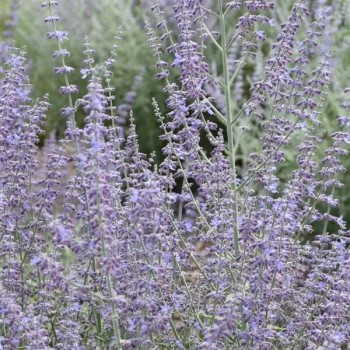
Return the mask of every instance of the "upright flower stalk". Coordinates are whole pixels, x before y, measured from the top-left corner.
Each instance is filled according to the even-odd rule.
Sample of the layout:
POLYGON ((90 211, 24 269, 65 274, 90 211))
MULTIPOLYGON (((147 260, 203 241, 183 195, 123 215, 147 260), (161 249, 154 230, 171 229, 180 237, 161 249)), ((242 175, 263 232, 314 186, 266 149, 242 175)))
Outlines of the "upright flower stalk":
POLYGON ((69 121, 67 125, 69 135, 73 138, 76 151, 79 155, 79 145, 77 137, 77 131, 75 116, 76 108, 74 105, 72 95, 78 92, 76 85, 70 85, 68 75, 76 70, 72 67, 66 65, 66 57, 70 57, 70 52, 62 47, 63 40, 68 39, 68 32, 58 30, 56 23, 60 21, 60 17, 54 13, 54 8, 59 5, 57 0, 49 0, 41 4, 42 8, 49 8, 49 16, 45 18, 45 21, 53 26, 53 31, 46 34, 49 39, 56 39, 58 50, 54 51, 52 57, 60 59, 62 66, 54 68, 54 72, 58 75, 63 75, 65 85, 60 87, 59 91, 62 95, 66 95, 68 98, 68 107, 62 110, 62 115, 68 118, 69 121))

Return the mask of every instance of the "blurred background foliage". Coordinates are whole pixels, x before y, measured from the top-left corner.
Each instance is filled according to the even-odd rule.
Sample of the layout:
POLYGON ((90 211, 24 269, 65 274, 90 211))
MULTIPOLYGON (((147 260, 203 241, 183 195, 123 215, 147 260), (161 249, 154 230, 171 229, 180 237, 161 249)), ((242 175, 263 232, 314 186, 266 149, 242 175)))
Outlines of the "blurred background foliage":
MULTIPOLYGON (((118 0, 62 0, 57 8, 57 14, 62 18, 58 24, 59 30, 69 31, 69 40, 64 41, 63 45, 71 54, 66 63, 76 69, 75 73, 70 76, 70 84, 76 84, 79 89, 79 93, 76 97, 82 97, 86 92, 86 81, 82 79, 80 72, 84 58, 83 53, 84 36, 89 35, 89 40, 95 52, 95 63, 100 64, 108 58, 120 27, 122 32, 118 45, 116 63, 111 83, 115 89, 116 105, 124 105, 134 85, 137 87, 136 98, 132 106, 137 123, 142 150, 147 153, 160 148, 159 137, 159 130, 156 118, 152 117, 151 97, 158 96, 160 101, 164 100, 162 93, 162 87, 155 83, 153 53, 149 47, 145 33, 143 15, 140 4, 132 1, 118 0)), ((17 47, 25 47, 28 55, 30 69, 29 73, 33 90, 33 98, 41 97, 48 92, 52 107, 49 113, 47 123, 47 136, 54 130, 59 139, 64 135, 65 121, 60 115, 60 108, 66 107, 67 99, 58 93, 59 86, 63 85, 63 77, 56 76, 53 72, 53 67, 60 65, 51 58, 52 52, 58 48, 56 42, 46 39, 46 33, 53 29, 42 21, 48 15, 40 8, 41 0, 21 0, 19 8, 15 11, 18 18, 18 24, 15 29, 13 38, 17 47)), ((0 6, 2 10, 1 27, 3 32, 11 1, 7 0, 1 0, 5 2, 0 6)), ((84 116, 77 114, 78 125, 82 126, 84 116)))
MULTIPOLYGON (((132 98, 132 108, 136 120, 141 150, 148 154, 155 150, 159 161, 161 144, 159 140, 160 131, 151 104, 152 97, 156 98, 164 112, 166 112, 165 101, 166 97, 162 90, 162 85, 155 80, 154 55, 147 42, 144 26, 145 19, 155 24, 160 20, 149 8, 156 2, 151 0, 61 0, 57 12, 63 20, 58 24, 60 30, 69 31, 69 40, 64 42, 65 48, 72 52, 67 64, 77 69, 70 82, 79 86, 79 98, 86 93, 86 82, 81 77, 80 71, 82 67, 84 38, 87 34, 96 53, 95 58, 96 63, 102 63, 108 56, 119 28, 122 28, 121 40, 118 42, 117 59, 111 84, 115 87, 116 104, 122 107, 132 98)), ((13 29, 16 46, 25 47, 28 53, 31 82, 33 86, 33 98, 40 97, 49 92, 51 107, 47 121, 47 136, 54 130, 58 139, 64 135, 65 121, 60 115, 60 109, 66 106, 67 100, 58 93, 59 86, 63 84, 63 78, 54 75, 53 68, 57 64, 51 58, 51 54, 56 48, 56 43, 46 39, 46 33, 52 29, 42 21, 48 15, 40 9, 41 0, 1 0, 0 9, 0 30, 3 34, 8 16, 13 12, 11 19, 18 23, 13 29)), ((323 40, 322 51, 332 50, 331 66, 333 73, 332 83, 324 102, 321 117, 326 143, 331 133, 338 128, 337 117, 342 114, 340 104, 345 100, 344 88, 350 85, 350 0, 310 0, 309 4, 312 11, 311 21, 315 19, 321 6, 331 6, 332 15, 323 40)), ((234 87, 236 94, 235 107, 238 111, 249 96, 249 89, 252 81, 262 75, 265 62, 270 53, 270 48, 277 35, 280 23, 287 19, 294 0, 275 0, 275 9, 272 14, 275 27, 267 28, 267 41, 259 47, 257 58, 249 61, 238 76, 234 87)), ((344 160, 346 166, 349 171, 340 178, 346 186, 337 192, 342 204, 337 212, 350 220, 350 158, 344 160)), ((242 140, 240 150, 242 163, 248 159, 249 153, 257 148, 259 131, 255 124, 249 126, 251 130, 242 140)), ((285 151, 286 162, 279 169, 280 178, 288 181, 295 166, 297 138, 285 151)), ((205 53, 212 71, 220 74, 221 69, 217 49, 207 41, 205 53)), ((167 15, 172 13, 171 5, 173 1, 159 0, 159 3, 167 15)), ((233 47, 232 59, 238 59, 241 47, 233 47)), ((238 12, 232 16, 228 25, 233 26, 240 13, 238 12)), ((169 28, 173 30, 176 37, 175 24, 169 19, 169 28)), ((78 124, 83 125, 83 116, 78 114, 78 124)), ((304 34, 302 29, 299 33, 300 41, 304 34)), ((215 27, 215 21, 209 22, 209 26, 215 27)), ((322 150, 319 150, 318 158, 322 159, 322 150)), ((209 5, 216 0, 205 0, 209 5)), ((311 65, 309 74, 315 66, 311 65)), ((209 93, 214 92, 208 88, 209 93)))

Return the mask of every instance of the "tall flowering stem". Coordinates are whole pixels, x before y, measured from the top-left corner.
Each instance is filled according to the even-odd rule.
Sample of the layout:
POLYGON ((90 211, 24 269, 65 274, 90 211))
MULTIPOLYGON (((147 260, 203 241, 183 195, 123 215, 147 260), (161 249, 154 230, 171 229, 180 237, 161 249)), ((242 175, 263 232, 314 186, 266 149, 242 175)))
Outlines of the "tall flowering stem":
POLYGON ((49 0, 41 4, 42 8, 49 8, 49 16, 45 18, 45 22, 52 23, 53 31, 46 34, 49 39, 56 39, 58 50, 53 53, 52 57, 61 59, 62 66, 54 68, 55 73, 59 75, 63 75, 65 85, 60 88, 60 93, 68 96, 68 107, 62 110, 62 115, 69 118, 68 131, 71 137, 73 137, 75 149, 77 154, 79 154, 79 147, 75 116, 75 108, 72 95, 78 92, 77 86, 70 84, 68 74, 74 73, 75 69, 74 68, 66 65, 65 57, 70 57, 70 52, 62 47, 62 42, 64 39, 68 39, 68 32, 58 30, 56 23, 60 21, 60 17, 54 13, 53 8, 58 6, 58 1, 54 0, 49 0))

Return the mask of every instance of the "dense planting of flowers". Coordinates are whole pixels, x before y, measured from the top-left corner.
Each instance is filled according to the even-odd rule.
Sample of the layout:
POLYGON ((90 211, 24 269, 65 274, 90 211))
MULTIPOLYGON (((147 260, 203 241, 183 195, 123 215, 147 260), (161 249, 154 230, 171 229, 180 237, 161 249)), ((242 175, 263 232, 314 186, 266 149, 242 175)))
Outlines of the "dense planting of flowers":
POLYGON ((275 5, 273 1, 175 0, 151 4, 153 18, 145 23, 145 38, 154 52, 155 82, 161 84, 168 97, 166 101, 149 100, 162 133, 162 160, 158 165, 154 154, 146 155, 140 151, 136 126, 131 107, 139 77, 124 104, 116 105, 111 76, 117 68, 118 44, 113 45, 110 54, 102 64, 96 64, 93 45, 87 36, 83 48, 84 58, 80 72, 87 86, 81 97, 76 85, 70 83, 70 74, 78 68, 69 66, 70 53, 64 46, 69 34, 60 25, 58 1, 49 0, 41 4, 44 21, 48 27, 47 38, 57 43, 53 55, 53 71, 62 83, 59 92, 68 103, 61 113, 67 124, 65 140, 56 141, 53 135, 41 149, 38 144, 50 106, 48 97, 32 100, 26 53, 7 42, 1 45, 0 124, 0 349, 87 349, 306 349, 348 349, 350 341, 350 232, 345 221, 333 212, 339 202, 335 195, 337 189, 343 186, 337 175, 346 171, 341 160, 348 155, 350 116, 350 103, 344 100, 338 129, 328 136, 319 117, 323 111, 322 103, 332 82, 331 24, 332 8, 320 6, 312 16, 307 4, 296 1, 284 23, 278 24, 273 20, 275 5), (297 148, 294 171, 281 177, 286 149, 297 148), (278 34, 264 58, 263 46, 270 26, 278 27, 278 34), (249 82, 243 81, 242 72, 248 65, 256 67, 249 82), (244 138, 257 140, 247 156, 242 148, 244 138), (214 46, 216 53, 214 63, 205 55, 207 46, 214 46), (77 128, 77 112, 85 114, 84 128, 77 128))

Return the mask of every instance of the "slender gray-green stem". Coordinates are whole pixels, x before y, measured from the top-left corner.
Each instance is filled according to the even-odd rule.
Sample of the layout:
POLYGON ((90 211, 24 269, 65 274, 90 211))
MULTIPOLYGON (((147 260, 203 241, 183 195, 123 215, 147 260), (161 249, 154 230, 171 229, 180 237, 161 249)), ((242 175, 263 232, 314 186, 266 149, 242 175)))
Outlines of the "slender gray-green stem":
POLYGON ((221 47, 222 65, 224 80, 224 89, 227 112, 226 121, 226 128, 228 143, 228 156, 230 165, 232 172, 232 179, 231 186, 234 196, 234 235, 233 239, 236 259, 240 256, 239 240, 238 206, 237 184, 236 157, 234 139, 234 133, 232 125, 233 123, 233 117, 231 87, 232 82, 229 73, 227 57, 228 55, 228 51, 226 34, 225 17, 222 0, 218 0, 221 41, 221 47))

